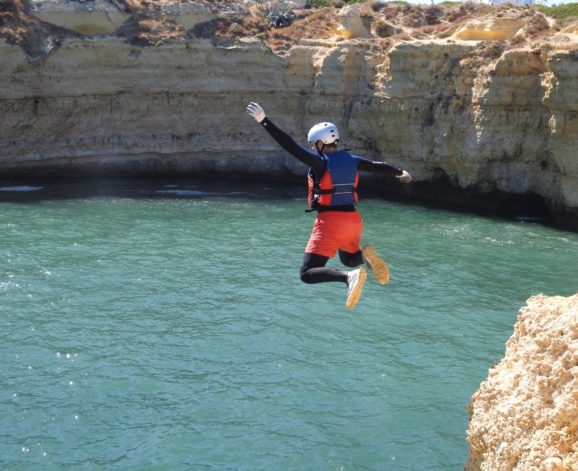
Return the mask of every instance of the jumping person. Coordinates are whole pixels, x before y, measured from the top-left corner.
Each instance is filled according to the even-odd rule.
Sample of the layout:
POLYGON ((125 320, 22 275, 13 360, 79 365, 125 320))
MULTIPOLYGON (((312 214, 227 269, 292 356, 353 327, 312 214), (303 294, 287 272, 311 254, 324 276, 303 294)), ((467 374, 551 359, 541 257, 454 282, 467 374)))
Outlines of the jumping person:
POLYGON ((301 280, 306 283, 343 282, 348 288, 346 307, 352 309, 359 301, 368 272, 364 266, 350 271, 345 271, 326 267, 327 261, 338 253, 341 261, 347 267, 357 267, 365 263, 372 271, 381 285, 386 284, 389 279, 389 270, 386 264, 377 254, 373 247, 369 245, 360 246, 363 222, 355 207, 357 200, 358 170, 370 171, 389 176, 393 176, 405 184, 411 182, 411 176, 407 171, 396 168, 384 162, 373 161, 351 154, 346 150, 338 150, 339 132, 334 124, 327 122, 318 123, 310 129, 307 139, 313 146, 314 152, 300 145, 267 118, 263 109, 258 103, 250 102, 246 110, 273 138, 282 148, 309 167, 308 179, 309 189, 308 202, 311 210, 316 210, 317 214, 300 270, 301 280))

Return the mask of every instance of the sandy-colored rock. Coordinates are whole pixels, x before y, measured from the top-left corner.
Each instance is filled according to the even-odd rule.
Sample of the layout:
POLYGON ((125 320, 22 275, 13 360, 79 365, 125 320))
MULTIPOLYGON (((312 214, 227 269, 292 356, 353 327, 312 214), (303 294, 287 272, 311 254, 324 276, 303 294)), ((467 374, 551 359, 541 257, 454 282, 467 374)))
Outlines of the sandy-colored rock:
POLYGON ((79 2, 55 0, 33 0, 31 13, 41 20, 82 34, 91 35, 112 33, 116 30, 128 19, 129 15, 111 3, 104 0, 88 0, 84 2, 79 2))
POLYGON ((457 30, 453 35, 454 39, 471 41, 488 40, 494 41, 499 40, 508 40, 513 38, 519 30, 525 26, 525 22, 521 19, 501 18, 490 18, 492 19, 471 20, 457 30))
MULTIPOLYGON (((19 48, 0 41, 0 53, 7 67, 0 69, 0 112, 3 116, 3 124, 0 128, 0 166, 5 174, 16 168, 31 172, 72 175, 82 171, 95 172, 149 174, 184 172, 207 174, 281 175, 299 166, 288 156, 281 157, 275 144, 264 139, 259 128, 251 125, 243 110, 249 97, 270 104, 269 93, 293 93, 284 76, 284 61, 257 41, 250 41, 237 48, 215 48, 209 40, 182 42, 154 48, 141 48, 130 45, 120 38, 107 38, 99 41, 68 40, 45 60, 45 65, 31 64, 19 48), (260 77, 259 92, 245 74, 248 70, 260 77), (42 76, 40 80, 31 78, 39 71, 42 76), (19 138, 10 138, 15 131, 19 138)), ((288 106, 289 114, 296 111, 288 106)))
POLYGON ((578 39, 578 24, 571 24, 571 25, 564 27, 561 32, 564 34, 567 34, 572 36, 575 41, 577 37, 578 39))
POLYGON ((471 417, 467 433, 471 453, 465 470, 472 471, 484 470, 491 471, 571 471, 578 468, 578 294, 567 298, 559 297, 535 296, 529 299, 526 306, 520 311, 513 335, 507 342, 505 356, 502 361, 490 369, 488 377, 473 396, 470 407, 471 417))
POLYGON ((368 38, 372 36, 371 31, 371 16, 366 13, 364 4, 352 4, 341 9, 338 15, 339 24, 337 31, 344 39, 363 38, 368 38))
POLYGON ((317 121, 332 120, 339 126, 344 144, 360 154, 376 160, 385 160, 410 170, 415 178, 410 190, 418 192, 429 184, 434 198, 451 199, 454 188, 477 197, 479 204, 488 205, 492 195, 541 198, 560 223, 578 229, 578 117, 578 73, 575 43, 565 43, 565 49, 549 43, 503 51, 503 46, 489 41, 459 41, 446 39, 394 42, 361 38, 348 40, 338 38, 302 40, 277 55, 258 39, 245 39, 218 45, 211 39, 185 39, 181 37, 154 47, 138 47, 123 37, 104 37, 98 40, 63 38, 34 63, 19 47, 0 40, 0 117, 0 170, 4 173, 73 173, 93 171, 135 173, 175 172, 265 175, 281 178, 303 175, 305 169, 280 150, 261 129, 247 120, 244 111, 247 100, 259 101, 278 123, 298 139, 305 137, 307 129, 317 121))

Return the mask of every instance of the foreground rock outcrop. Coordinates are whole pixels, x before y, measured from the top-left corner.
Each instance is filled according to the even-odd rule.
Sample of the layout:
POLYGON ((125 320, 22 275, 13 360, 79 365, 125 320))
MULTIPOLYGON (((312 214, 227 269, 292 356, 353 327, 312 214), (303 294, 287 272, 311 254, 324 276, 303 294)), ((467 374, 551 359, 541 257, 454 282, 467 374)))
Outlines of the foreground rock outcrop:
MULTIPOLYGON (((257 37, 218 42, 213 35, 227 26, 231 31, 243 27, 213 10, 216 3, 226 3, 232 19, 246 18, 250 11, 234 2, 192 2, 184 27, 170 19, 176 5, 182 10, 188 2, 160 2, 164 5, 147 16, 139 9, 113 34, 87 36, 77 32, 67 35, 43 22, 32 25, 31 33, 18 40, 0 38, 0 171, 5 175, 40 175, 188 173, 233 176, 301 177, 305 169, 284 153, 243 112, 249 99, 261 103, 271 118, 299 139, 318 120, 332 120, 340 127, 343 144, 370 158, 387 160, 410 170, 416 179, 408 191, 414 195, 496 209, 516 205, 527 211, 544 205, 563 226, 578 228, 578 44, 568 30, 559 41, 538 40, 508 50, 503 42, 458 39, 482 35, 479 23, 447 31, 447 37, 395 40, 373 37, 389 30, 361 10, 363 34, 336 28, 334 37, 286 42, 279 50, 257 37), (172 25, 164 36, 158 30, 168 23, 172 25)), ((123 14, 121 2, 115 2, 115 20, 107 9, 105 16, 82 10, 82 14, 103 27, 117 24, 123 14)), ((508 37, 519 37, 527 11, 508 23, 508 37)), ((72 24, 68 2, 60 17, 72 24)), ((403 20, 390 30, 401 31, 403 20)), ((392 185, 391 191, 407 191, 392 185)), ((97 26, 83 25, 88 32, 97 26)))
POLYGON ((507 471, 511 470, 570 471, 578 469, 578 294, 567 298, 557 297, 535 296, 529 299, 526 306, 520 311, 513 335, 506 344, 505 358, 491 369, 487 379, 473 396, 470 408, 471 418, 467 434, 470 450, 470 457, 465 470, 507 471))

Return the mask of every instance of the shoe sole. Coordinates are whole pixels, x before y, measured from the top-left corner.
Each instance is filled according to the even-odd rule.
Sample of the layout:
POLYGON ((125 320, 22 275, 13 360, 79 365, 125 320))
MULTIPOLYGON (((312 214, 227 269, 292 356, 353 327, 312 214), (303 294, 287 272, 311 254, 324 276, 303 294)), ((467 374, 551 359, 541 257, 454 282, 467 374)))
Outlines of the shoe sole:
POLYGON ((355 287, 352 292, 347 296, 346 306, 349 310, 355 307, 361 297, 363 287, 366 281, 367 277, 367 271, 363 266, 360 270, 358 281, 355 287))
POLYGON ((378 282, 382 285, 384 285, 388 283, 390 276, 389 269, 386 263, 378 256, 373 247, 369 245, 365 245, 362 249, 362 253, 363 257, 368 264, 371 270, 374 274, 378 282))

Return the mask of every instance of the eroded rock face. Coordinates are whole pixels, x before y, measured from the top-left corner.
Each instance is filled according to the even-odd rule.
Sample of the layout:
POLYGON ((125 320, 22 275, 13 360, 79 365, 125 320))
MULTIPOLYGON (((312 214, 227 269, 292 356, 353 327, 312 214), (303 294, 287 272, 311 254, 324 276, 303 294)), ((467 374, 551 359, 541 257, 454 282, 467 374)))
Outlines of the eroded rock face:
POLYGON ((456 31, 454 38, 461 40, 507 40, 513 38, 518 31, 524 27, 525 22, 519 19, 499 18, 495 18, 491 20, 470 21, 456 31))
POLYGON ((575 168, 577 157, 572 148, 577 148, 575 109, 577 99, 576 62, 569 51, 545 52, 541 49, 521 49, 500 53, 498 58, 485 64, 480 63, 480 44, 431 41, 419 42, 400 43, 390 51, 374 78, 375 97, 381 99, 373 118, 380 124, 373 132, 376 145, 382 155, 394 154, 416 173, 418 179, 431 179, 438 172, 446 175, 461 188, 471 188, 481 193, 496 190, 512 194, 547 194, 553 211, 558 211, 559 205, 568 208, 576 208, 575 199, 578 195, 578 174, 575 168))
MULTIPOLYGON (((562 224, 578 228, 578 65, 575 49, 546 44, 504 52, 497 43, 474 41, 436 40, 406 41, 389 48, 371 40, 301 40, 280 57, 258 40, 241 39, 232 47, 218 47, 206 39, 176 40, 157 47, 138 47, 117 36, 97 39, 68 38, 51 46, 50 53, 32 63, 18 47, 0 40, 0 116, 0 169, 4 174, 29 173, 69 174, 99 172, 152 174, 166 172, 287 177, 304 175, 305 169, 282 151, 244 112, 247 101, 259 101, 271 117, 299 140, 305 140, 307 130, 314 122, 329 120, 339 125, 344 145, 369 158, 385 160, 411 171, 417 185, 440 180, 484 199, 494 191, 512 195, 539 195, 562 224)), ((212 12, 201 8, 191 13, 194 18, 211 19, 212 12)), ((433 184, 430 194, 442 200, 447 197, 433 184)))
POLYGON ((371 26, 371 22, 368 16, 364 15, 365 6, 361 4, 353 4, 345 7, 339 12, 338 17, 340 24, 336 31, 345 39, 362 38, 367 38, 372 37, 371 26))
POLYGON ((488 378, 474 395, 470 406, 471 418, 467 434, 471 452, 466 470, 510 471, 515 470, 571 471, 578 469, 578 373, 578 294, 567 298, 559 297, 535 296, 529 299, 526 306, 520 311, 513 335, 507 343, 504 359, 490 370, 488 378))
POLYGON ((285 61, 273 54, 258 41, 250 41, 236 49, 215 48, 209 40, 181 42, 156 48, 142 48, 130 45, 120 38, 108 38, 90 43, 81 39, 67 40, 42 63, 30 63, 19 48, 0 42, 0 54, 7 67, 0 70, 0 113, 4 116, 0 134, 0 167, 4 173, 38 173, 73 175, 79 173, 128 173, 132 174, 189 173, 230 175, 278 175, 287 173, 286 166, 294 163, 289 157, 280 158, 277 147, 262 137, 262 130, 247 118, 244 110, 248 99, 258 99, 271 109, 280 106, 280 100, 270 100, 271 93, 294 95, 287 81, 285 61), (249 74, 259 77, 259 84, 252 83, 249 74))

